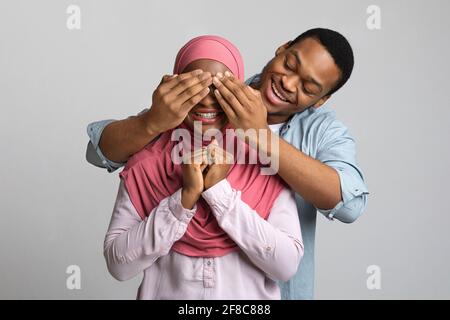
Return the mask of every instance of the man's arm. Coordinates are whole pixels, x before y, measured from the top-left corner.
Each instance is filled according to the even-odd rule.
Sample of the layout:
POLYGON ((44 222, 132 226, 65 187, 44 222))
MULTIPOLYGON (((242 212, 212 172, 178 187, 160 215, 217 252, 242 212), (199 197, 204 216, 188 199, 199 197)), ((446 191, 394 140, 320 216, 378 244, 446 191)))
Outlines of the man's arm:
POLYGON ((278 173, 289 185, 295 191, 307 201, 311 203, 330 219, 334 217, 343 222, 353 222, 362 212, 367 202, 367 189, 364 184, 361 172, 357 169, 354 142, 347 134, 346 128, 335 121, 323 133, 318 148, 317 160, 305 154, 271 132, 267 123, 267 111, 263 103, 259 92, 236 80, 232 76, 220 80, 214 78, 215 92, 217 98, 234 128, 251 129, 265 129, 268 134, 268 139, 262 143, 257 139, 249 143, 257 146, 259 150, 271 157, 279 157, 279 169, 278 173), (277 148, 272 148, 270 142, 278 143, 278 154, 272 153, 272 149, 276 152, 277 148))
POLYGON ((321 133, 318 137, 316 159, 335 170, 339 177, 341 196, 341 201, 329 210, 321 210, 319 206, 319 211, 330 219, 336 218, 342 222, 349 223, 354 222, 363 212, 367 204, 368 190, 365 184, 363 174, 357 164, 356 153, 356 144, 353 138, 349 135, 348 130, 340 121, 333 119, 330 121, 324 121, 321 133))
MULTIPOLYGON (((362 173, 356 164, 356 150, 354 140, 349 136, 345 127, 337 121, 332 122, 320 138, 321 142, 318 146, 317 159, 310 157, 270 131, 268 136, 273 135, 275 140, 279 145, 278 153, 271 156, 278 156, 279 166, 278 173, 288 185, 308 202, 312 203, 320 212, 330 219, 335 218, 344 223, 354 222, 362 213, 366 205, 368 191, 363 179, 362 173)), ((272 152, 266 149, 269 155, 272 152)))
POLYGON ((270 157, 278 157, 279 161, 279 169, 278 173, 292 189, 298 193, 307 201, 313 204, 318 208, 328 209, 334 207, 341 199, 341 194, 338 175, 335 170, 306 155, 272 133, 267 123, 267 112, 260 96, 259 91, 253 90, 246 85, 239 82, 232 77, 227 77, 220 80, 214 77, 215 93, 217 98, 228 118, 234 128, 264 130, 268 133, 267 141, 263 143, 258 139, 249 143, 257 146, 259 151, 264 153, 270 157), (270 142, 278 143, 279 148, 271 148, 270 142), (276 154, 271 149, 280 151, 276 154))
POLYGON ((295 191, 299 194, 308 202, 312 203, 316 208, 325 209, 333 209, 342 199, 339 176, 335 169, 305 154, 284 140, 280 138, 269 130, 268 135, 273 135, 279 145, 279 154, 274 156, 279 156, 279 169, 278 173, 283 180, 295 191))
MULTIPOLYGON (((102 168, 106 168, 109 172, 113 172, 124 165, 126 161, 115 161, 111 160, 109 155, 107 156, 102 152, 103 148, 100 144, 101 140, 106 141, 104 140, 117 141, 122 137, 107 137, 106 139, 102 139, 104 131, 108 127, 113 123, 119 126, 126 126, 131 123, 125 120, 139 117, 143 114, 149 110, 144 108, 137 116, 133 116, 127 119, 123 120, 113 120, 111 119, 94 122, 89 124, 87 128, 87 133, 89 137, 89 142, 87 146, 86 155, 86 160, 93 165, 102 168)), ((156 137, 149 137, 150 139, 147 143, 156 137)), ((114 134, 114 130, 111 131, 110 134, 114 134)), ((145 133, 140 132, 139 134, 144 135, 145 133)), ((122 128, 122 130, 126 130, 126 128, 122 128)), ((136 152, 140 150, 141 149, 137 149, 136 152)), ((117 148, 120 150, 120 146, 117 148)), ((142 147, 146 145, 144 144, 142 147)))
POLYGON ((149 110, 148 110, 139 115, 130 117, 129 118, 109 123, 104 129, 100 137, 99 143, 99 147, 105 157, 110 160, 117 163, 124 163, 134 154, 146 146, 150 142, 159 135, 159 132, 153 129, 151 116, 149 110))
POLYGON ((152 101, 152 107, 138 115, 117 121, 102 121, 88 125, 88 132, 92 144, 88 146, 86 157, 91 164, 98 165, 98 158, 91 156, 93 147, 100 159, 100 163, 107 167, 110 172, 116 169, 160 134, 179 125, 184 119, 189 111, 209 93, 209 87, 212 82, 211 73, 195 70, 188 73, 163 77, 160 84, 153 94, 152 101))

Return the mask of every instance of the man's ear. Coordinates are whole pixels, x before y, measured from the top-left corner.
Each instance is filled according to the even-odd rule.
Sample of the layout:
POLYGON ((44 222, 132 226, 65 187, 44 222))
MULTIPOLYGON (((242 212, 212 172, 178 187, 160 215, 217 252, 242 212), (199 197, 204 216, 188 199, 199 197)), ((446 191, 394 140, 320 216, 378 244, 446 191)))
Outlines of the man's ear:
POLYGON ((292 42, 293 41, 289 41, 287 42, 278 48, 275 53, 277 55, 285 51, 289 46, 292 42))
POLYGON ((318 108, 322 106, 331 96, 332 95, 327 95, 323 97, 313 105, 314 108, 318 108))

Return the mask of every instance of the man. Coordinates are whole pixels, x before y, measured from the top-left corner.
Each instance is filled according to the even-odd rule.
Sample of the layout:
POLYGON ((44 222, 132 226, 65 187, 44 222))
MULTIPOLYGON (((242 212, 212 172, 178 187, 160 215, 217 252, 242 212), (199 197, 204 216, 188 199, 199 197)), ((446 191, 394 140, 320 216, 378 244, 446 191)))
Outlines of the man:
MULTIPOLYGON (((180 124, 190 109, 210 93, 211 84, 215 86, 214 94, 234 128, 259 129, 279 128, 277 135, 270 132, 279 144, 279 168, 278 173, 295 192, 298 212, 301 223, 305 252, 297 274, 286 283, 280 283, 283 299, 313 299, 314 273, 314 246, 316 215, 317 210, 331 220, 335 219, 350 224, 360 216, 366 205, 368 192, 361 172, 356 163, 355 142, 349 135, 346 127, 336 119, 333 111, 323 104, 345 84, 352 72, 354 61, 351 46, 343 36, 333 30, 317 28, 309 30, 278 48, 274 58, 264 67, 263 72, 247 80, 247 84, 258 90, 253 90, 233 77, 221 75, 212 76, 208 73, 192 72, 187 74, 163 77, 162 83, 153 96, 152 107, 136 116, 119 121, 107 120, 93 123, 88 126, 88 133, 91 141, 88 145, 87 158, 90 163, 107 168, 110 172, 120 167, 131 156, 163 132, 180 124)), ((261 141, 255 140, 258 147, 265 148, 261 141)), ((270 145, 265 149, 270 154, 270 145)))

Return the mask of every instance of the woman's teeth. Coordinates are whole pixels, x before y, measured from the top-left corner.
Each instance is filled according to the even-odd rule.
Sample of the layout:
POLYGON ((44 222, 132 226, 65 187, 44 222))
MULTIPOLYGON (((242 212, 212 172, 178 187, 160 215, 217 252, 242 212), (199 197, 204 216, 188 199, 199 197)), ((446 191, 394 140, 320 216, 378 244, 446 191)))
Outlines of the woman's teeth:
POLYGON ((280 92, 276 89, 274 81, 272 81, 272 87, 273 91, 278 98, 284 102, 288 102, 288 100, 283 97, 280 92))
POLYGON ((202 113, 196 112, 195 114, 198 116, 202 118, 209 119, 213 119, 219 115, 219 113, 218 112, 212 113, 202 113))

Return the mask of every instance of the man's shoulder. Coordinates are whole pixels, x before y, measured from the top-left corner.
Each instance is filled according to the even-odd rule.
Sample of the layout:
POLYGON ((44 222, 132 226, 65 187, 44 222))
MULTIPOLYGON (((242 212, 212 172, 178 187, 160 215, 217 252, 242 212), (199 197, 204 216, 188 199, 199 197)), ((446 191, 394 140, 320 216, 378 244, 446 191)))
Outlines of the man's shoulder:
POLYGON ((341 121, 337 119, 335 111, 327 106, 323 106, 315 110, 305 110, 308 114, 294 116, 290 124, 292 134, 287 137, 293 141, 289 141, 308 154, 313 155, 317 153, 321 146, 329 146, 330 144, 339 143, 344 139, 349 141, 354 139, 349 134, 349 130, 341 121))
POLYGON ((305 114, 300 113, 295 115, 291 121, 291 125, 297 126, 301 126, 306 129, 315 131, 320 130, 324 130, 329 127, 338 127, 347 128, 341 121, 337 119, 335 111, 331 107, 327 106, 323 106, 319 108, 310 108, 304 111, 305 114))

